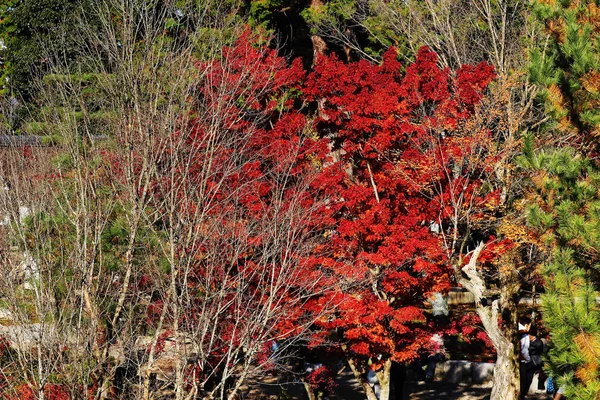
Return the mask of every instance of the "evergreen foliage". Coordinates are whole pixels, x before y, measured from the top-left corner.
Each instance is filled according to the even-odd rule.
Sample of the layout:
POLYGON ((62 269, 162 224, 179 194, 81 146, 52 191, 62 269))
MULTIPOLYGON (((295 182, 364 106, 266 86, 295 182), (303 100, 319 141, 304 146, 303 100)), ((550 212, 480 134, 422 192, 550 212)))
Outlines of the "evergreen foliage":
POLYGON ((544 139, 561 147, 556 150, 534 152, 532 142, 528 143, 523 160, 525 165, 533 171, 534 195, 529 198, 529 221, 540 233, 540 243, 549 253, 549 262, 543 267, 546 280, 546 293, 542 298, 544 309, 544 322, 551 332, 554 345, 548 356, 550 368, 569 399, 591 400, 600 398, 600 311, 597 300, 600 281, 600 191, 600 172, 597 161, 598 141, 600 134, 600 42, 598 38, 600 19, 598 3, 594 1, 579 0, 575 1, 538 1, 534 6, 535 15, 545 28, 546 40, 531 53, 530 78, 541 87, 541 100, 550 119, 545 129, 551 136, 544 139))
POLYGON ((600 40, 598 35, 600 31, 600 9, 595 1, 578 0, 569 2, 553 1, 540 1, 535 4, 534 11, 537 17, 544 25, 547 38, 531 55, 530 76, 533 81, 542 87, 542 95, 547 113, 552 117, 552 126, 564 135, 573 135, 575 145, 583 144, 591 150, 597 151, 597 140, 600 133, 600 40))
POLYGON ((34 78, 37 73, 47 73, 53 55, 67 61, 73 61, 82 47, 80 41, 82 35, 79 29, 83 27, 77 20, 78 13, 91 5, 85 0, 10 0, 3 2, 1 9, 3 19, 1 24, 2 38, 7 46, 3 78, 8 78, 7 89, 12 89, 13 93, 29 101, 34 94, 34 78))
POLYGON ((600 266, 600 199, 598 191, 600 173, 588 159, 576 153, 574 149, 568 148, 555 151, 526 152, 521 162, 534 171, 534 193, 529 199, 528 215, 530 225, 539 232, 539 245, 547 250, 550 256, 542 271, 546 280, 545 293, 542 297, 544 325, 550 330, 553 345, 548 354, 549 365, 560 387, 565 388, 565 395, 570 399, 592 400, 600 397, 600 309, 597 303, 600 266))

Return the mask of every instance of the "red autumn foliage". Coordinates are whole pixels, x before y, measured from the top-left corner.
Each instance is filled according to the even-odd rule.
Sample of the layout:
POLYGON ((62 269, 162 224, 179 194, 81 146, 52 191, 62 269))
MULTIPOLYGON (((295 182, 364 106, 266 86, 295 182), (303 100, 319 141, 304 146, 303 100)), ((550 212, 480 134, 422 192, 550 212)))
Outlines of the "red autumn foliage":
POLYGON ((320 365, 311 372, 305 377, 306 382, 310 385, 313 390, 322 392, 329 393, 333 391, 337 385, 333 378, 335 377, 335 373, 326 366, 320 365))
POLYGON ((448 331, 452 334, 460 334, 466 343, 481 342, 481 347, 493 350, 493 346, 489 338, 483 329, 480 318, 476 313, 470 312, 464 314, 452 322, 451 326, 448 331))
MULTIPOLYGON (((446 245, 431 227, 434 222, 443 222, 453 213, 452 198, 462 195, 483 207, 498 197, 494 191, 481 196, 482 180, 464 172, 473 149, 490 137, 487 131, 464 132, 461 127, 469 119, 495 73, 487 64, 463 67, 455 73, 438 67, 435 53, 421 48, 415 62, 402 70, 393 49, 387 52, 380 66, 363 61, 346 65, 332 56, 319 59, 313 72, 306 77, 298 61, 289 64, 274 51, 258 47, 248 32, 232 46, 224 49, 221 58, 197 66, 207 73, 196 100, 199 114, 186 128, 173 134, 173 142, 182 141, 176 150, 185 163, 161 165, 152 191, 158 205, 175 196, 177 217, 195 229, 196 241, 176 243, 176 252, 185 265, 185 291, 191 298, 178 318, 179 330, 194 332, 208 310, 216 310, 219 321, 203 351, 213 366, 221 366, 231 347, 241 347, 244 340, 258 348, 257 360, 269 363, 263 346, 275 337, 279 340, 296 335, 329 305, 337 305, 336 313, 319 317, 313 346, 327 339, 337 339, 347 355, 365 367, 369 359, 376 370, 387 361, 407 362, 428 346, 432 331, 422 308, 434 292, 445 292, 450 286, 450 269, 446 245), (309 120, 294 106, 294 97, 318 104, 318 114, 308 130, 309 120), (277 248, 270 232, 276 228, 294 232, 290 247, 277 248), (309 258, 302 243, 309 238, 317 245, 309 258), (261 328, 254 326, 256 315, 270 315, 261 328)), ((148 310, 148 323, 156 322, 165 308, 164 299, 156 297, 148 310)), ((201 380, 202 371, 212 371, 210 366, 194 367, 193 379, 201 380)), ((145 287, 152 281, 143 276, 137 286, 145 287)))
POLYGON ((469 311, 454 318, 444 331, 446 335, 452 338, 447 350, 451 353, 456 355, 462 358, 466 356, 473 361, 481 361, 486 362, 495 360, 496 352, 492 342, 485 331, 480 318, 475 312, 469 311))
MULTIPOLYGON (((45 399, 50 400, 71 400, 72 397, 67 387, 63 385, 57 384, 53 384, 49 383, 44 386, 43 393, 45 399)), ((19 385, 16 389, 16 395, 7 395, 6 400, 36 400, 39 398, 37 393, 32 389, 31 385, 25 384, 26 383, 19 385)))
POLYGON ((482 181, 465 174, 462 184, 446 174, 450 163, 457 165, 470 153, 470 148, 486 138, 487 132, 473 132, 469 135, 454 133, 470 116, 494 75, 493 68, 486 64, 463 67, 454 74, 438 67, 436 54, 424 47, 403 74, 394 49, 387 51, 380 66, 364 61, 346 64, 332 56, 319 59, 304 88, 307 99, 317 102, 319 107, 314 129, 331 143, 333 159, 324 164, 320 181, 314 187, 316 193, 329 199, 329 212, 336 222, 317 261, 340 281, 340 306, 335 316, 318 322, 325 333, 342 332, 339 338, 349 356, 365 363, 370 357, 376 370, 388 359, 403 362, 414 359, 429 340, 423 306, 432 293, 446 291, 450 285, 450 270, 446 252, 440 237, 433 232, 432 223, 445 220, 452 209, 441 207, 435 192, 442 187, 442 197, 451 198, 459 190, 475 193, 482 181), (453 185, 445 184, 452 179, 453 185))
MULTIPOLYGON (((300 334, 323 308, 315 299, 329 281, 316 264, 307 261, 309 243, 322 240, 322 227, 329 223, 328 214, 322 211, 324 204, 307 190, 316 171, 315 165, 327 149, 326 144, 305 134, 306 117, 293 107, 294 97, 304 73, 298 60, 290 64, 275 51, 256 46, 251 33, 247 32, 230 47, 223 49, 221 58, 197 65, 205 75, 193 107, 198 111, 188 125, 173 134, 173 141, 179 145, 168 150, 185 162, 176 165, 168 156, 160 168, 152 190, 157 204, 174 204, 174 216, 181 221, 181 240, 192 234, 195 240, 175 242, 177 261, 183 265, 185 287, 180 288, 189 296, 177 321, 180 330, 202 341, 198 343, 209 364, 195 369, 194 379, 202 380, 201 373, 214 374, 215 369, 230 368, 236 357, 254 357, 261 364, 269 361, 264 352, 265 344, 300 334), (192 334, 207 323, 213 324, 205 338, 192 334)), ((157 297, 148 310, 148 322, 154 323, 168 304, 157 297)), ((168 214, 163 223, 170 226, 168 214)))

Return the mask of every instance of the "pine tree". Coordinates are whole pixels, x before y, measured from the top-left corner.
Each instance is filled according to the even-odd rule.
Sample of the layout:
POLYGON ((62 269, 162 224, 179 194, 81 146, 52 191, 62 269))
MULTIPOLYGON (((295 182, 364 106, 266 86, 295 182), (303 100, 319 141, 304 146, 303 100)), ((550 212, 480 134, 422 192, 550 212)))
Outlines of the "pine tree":
POLYGON ((560 387, 564 387, 567 398, 591 400, 600 398, 600 309, 596 302, 599 279, 600 245, 600 197, 597 189, 600 183, 600 173, 591 161, 570 148, 549 152, 533 152, 530 138, 525 150, 524 164, 534 171, 534 192, 530 199, 532 203, 529 207, 529 223, 540 232, 538 244, 549 253, 549 262, 543 266, 543 274, 546 278, 545 293, 542 297, 544 323, 551 330, 552 346, 548 356, 548 364, 560 387))
POLYGON ((598 147, 596 143, 600 133, 600 36, 600 8, 595 1, 586 0, 566 1, 538 1, 534 8, 536 17, 545 27, 545 33, 538 48, 531 53, 530 77, 542 87, 542 95, 547 113, 552 117, 552 127, 573 140, 572 144, 580 145, 596 154, 598 147))
POLYGON ((531 53, 530 78, 541 87, 541 98, 549 118, 542 141, 549 147, 560 148, 547 151, 535 151, 532 138, 527 139, 522 163, 533 172, 533 191, 529 201, 529 222, 539 233, 539 246, 548 253, 548 262, 542 267, 545 278, 545 293, 542 297, 544 322, 550 330, 553 344, 548 356, 548 366, 569 399, 600 399, 600 309, 596 300, 600 283, 600 168, 598 162, 600 127, 600 9, 597 2, 588 0, 566 1, 543 0, 534 5, 535 14, 544 27, 546 34, 537 49, 531 53))

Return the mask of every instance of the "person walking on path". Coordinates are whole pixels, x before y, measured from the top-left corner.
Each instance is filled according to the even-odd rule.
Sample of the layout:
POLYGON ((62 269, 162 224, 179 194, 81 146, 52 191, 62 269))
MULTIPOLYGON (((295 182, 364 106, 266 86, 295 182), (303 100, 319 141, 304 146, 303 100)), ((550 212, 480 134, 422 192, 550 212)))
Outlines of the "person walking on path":
POLYGON ((533 380, 533 376, 538 373, 538 391, 540 388, 540 384, 543 391, 544 385, 545 376, 542 369, 543 363, 542 356, 544 352, 544 344, 542 340, 538 337, 538 333, 537 326, 532 325, 529 330, 529 348, 530 362, 528 367, 531 371, 531 380, 533 380))
POLYGON ((540 372, 542 367, 542 355, 544 351, 544 344, 541 339, 537 337, 537 327, 531 323, 531 319, 527 317, 522 317, 519 321, 519 333, 521 334, 520 343, 520 400, 524 400, 528 393, 535 374, 540 372))
POLYGON ((533 370, 530 368, 531 358, 529 351, 530 343, 529 331, 531 327, 531 319, 523 316, 519 320, 518 326, 520 338, 519 344, 520 346, 520 366, 519 370, 520 374, 520 391, 519 400, 525 400, 533 379, 533 370))

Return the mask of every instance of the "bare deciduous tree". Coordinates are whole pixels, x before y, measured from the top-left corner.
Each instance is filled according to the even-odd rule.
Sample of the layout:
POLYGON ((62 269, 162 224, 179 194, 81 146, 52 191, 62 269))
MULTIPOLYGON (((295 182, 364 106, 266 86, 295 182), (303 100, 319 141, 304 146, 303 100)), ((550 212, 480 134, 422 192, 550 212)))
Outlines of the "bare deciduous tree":
POLYGON ((282 342, 282 349, 306 335, 311 322, 331 305, 311 305, 317 295, 324 294, 333 283, 309 262, 310 249, 323 238, 317 210, 325 205, 307 195, 313 167, 309 155, 312 141, 299 114, 288 118, 288 89, 297 72, 281 79, 288 65, 271 50, 255 50, 249 37, 244 47, 223 47, 246 35, 231 16, 236 13, 210 1, 183 10, 168 2, 158 5, 136 0, 110 0, 98 2, 95 15, 82 16, 81 23, 93 17, 100 29, 88 29, 82 40, 80 61, 72 63, 54 56, 55 72, 41 80, 41 122, 52 135, 53 146, 30 149, 12 148, 0 174, 11 188, 1 192, 2 215, 9 215, 1 286, 13 326, 2 333, 11 343, 16 377, 5 391, 32 390, 42 400, 50 390, 66 391, 72 398, 176 398, 234 398, 246 381, 271 362, 272 343, 282 342), (19 219, 19 207, 27 206, 29 216, 19 219))

